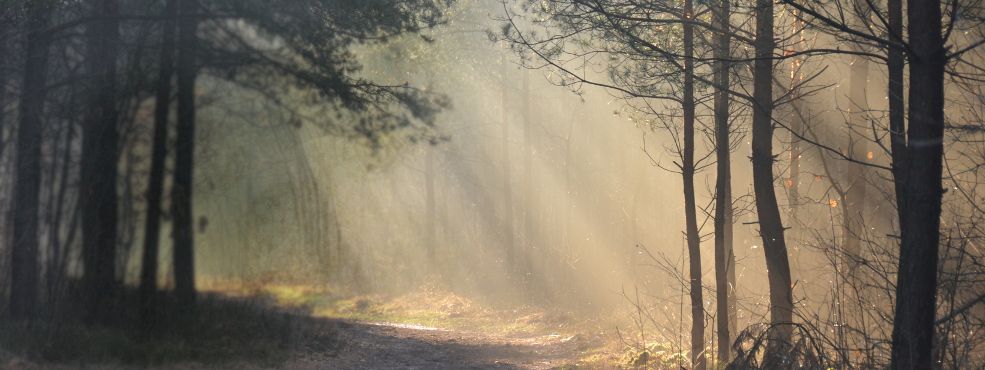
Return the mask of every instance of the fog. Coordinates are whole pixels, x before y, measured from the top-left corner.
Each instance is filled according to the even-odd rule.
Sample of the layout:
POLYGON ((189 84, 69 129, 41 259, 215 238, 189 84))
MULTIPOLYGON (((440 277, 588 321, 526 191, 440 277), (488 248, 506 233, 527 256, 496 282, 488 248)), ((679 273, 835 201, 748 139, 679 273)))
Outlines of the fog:
MULTIPOLYGON (((377 146, 335 134, 322 126, 336 118, 322 111, 292 113, 249 93, 230 95, 230 86, 218 81, 203 82, 205 100, 217 102, 201 110, 199 163, 196 169, 199 272, 203 280, 232 278, 329 284, 357 292, 399 294, 433 283, 492 304, 560 305, 565 310, 595 314, 629 310, 633 291, 639 289, 660 306, 675 307, 686 302, 686 260, 681 179, 674 171, 673 135, 653 121, 645 118, 616 92, 588 86, 560 86, 550 70, 530 69, 514 52, 489 37, 501 24, 501 4, 470 4, 457 8, 449 22, 430 33, 431 43, 414 34, 357 52, 366 74, 386 84, 410 84, 444 96, 449 104, 422 140, 405 140, 397 134, 377 146), (513 272, 508 262, 511 247, 515 258, 513 272)), ((752 185, 748 168, 749 138, 738 136, 733 178, 737 208, 745 209, 735 228, 740 327, 762 320, 768 309, 766 274, 751 201, 752 185)), ((832 282, 822 253, 802 244, 794 244, 790 255, 800 290, 828 291, 832 282)), ((823 170, 805 160, 803 192, 818 196, 809 212, 819 217, 807 222, 832 228, 840 214, 827 203, 831 186, 815 176, 823 170)), ((714 170, 699 172, 696 191, 701 209, 702 259, 712 262, 711 215, 714 193, 714 170)), ((834 71, 817 83, 832 86, 811 98, 839 104, 810 112, 819 119, 845 120, 845 74, 834 71)), ((714 280, 713 265, 706 264, 705 280, 714 280)), ((702 148, 708 154, 714 145, 706 140, 702 148)))
POLYGON ((0 56, 0 113, 0 242, 0 332, 0 366, 56 365, 66 361, 84 365, 237 367, 245 363, 287 368, 513 367, 525 369, 581 367, 682 368, 967 368, 985 364, 982 226, 985 95, 981 68, 985 12, 978 2, 961 0, 947 7, 900 1, 547 1, 415 0, 403 2, 170 0, 19 1, 0 7, 0 56))

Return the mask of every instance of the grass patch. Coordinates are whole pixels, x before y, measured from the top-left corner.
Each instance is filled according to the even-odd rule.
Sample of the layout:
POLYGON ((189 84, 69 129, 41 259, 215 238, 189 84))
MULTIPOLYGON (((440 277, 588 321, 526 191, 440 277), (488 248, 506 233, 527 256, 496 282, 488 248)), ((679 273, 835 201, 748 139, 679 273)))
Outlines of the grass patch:
POLYGON ((450 292, 430 287, 425 287, 415 292, 396 296, 374 295, 350 295, 323 288, 300 284, 270 284, 260 287, 232 289, 240 294, 251 294, 269 297, 277 307, 308 312, 315 317, 345 319, 366 322, 378 322, 419 325, 454 330, 477 331, 507 335, 530 333, 544 333, 556 331, 533 318, 546 316, 540 310, 529 308, 514 310, 491 310, 482 307, 470 300, 450 292))

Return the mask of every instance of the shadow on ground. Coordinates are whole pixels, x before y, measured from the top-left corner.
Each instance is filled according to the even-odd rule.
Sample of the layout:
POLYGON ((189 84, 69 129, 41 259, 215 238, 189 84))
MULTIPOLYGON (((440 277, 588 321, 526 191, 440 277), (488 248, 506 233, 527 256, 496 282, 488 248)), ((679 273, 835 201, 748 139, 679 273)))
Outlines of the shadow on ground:
MULTIPOLYGON (((127 292, 113 321, 105 325, 88 325, 79 320, 72 304, 66 304, 56 312, 43 314, 44 318, 29 323, 0 318, 0 368, 66 368, 89 367, 113 369, 140 367, 193 369, 202 368, 381 369, 547 369, 559 367, 571 361, 578 344, 558 341, 547 342, 525 338, 496 336, 480 333, 451 331, 407 325, 376 323, 313 317, 305 310, 276 308, 268 295, 233 298, 216 294, 202 295, 194 315, 179 318, 161 315, 151 331, 141 325, 135 312, 132 294, 127 292)), ((174 302, 163 299, 162 312, 174 302)))

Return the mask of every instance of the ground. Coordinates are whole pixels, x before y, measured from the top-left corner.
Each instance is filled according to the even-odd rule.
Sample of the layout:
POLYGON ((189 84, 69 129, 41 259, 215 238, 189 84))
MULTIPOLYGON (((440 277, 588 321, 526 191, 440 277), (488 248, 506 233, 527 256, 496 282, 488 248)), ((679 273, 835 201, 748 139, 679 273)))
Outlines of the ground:
POLYGON ((91 369, 150 368, 173 369, 250 369, 273 368, 296 369, 550 369, 615 368, 624 363, 624 347, 616 341, 610 324, 575 316, 569 312, 558 312, 525 306, 517 309, 493 309, 446 291, 428 288, 402 295, 363 295, 343 294, 307 285, 267 284, 262 286, 210 285, 204 294, 194 321, 181 324, 152 339, 146 339, 125 329, 101 328, 97 330, 83 325, 50 325, 44 328, 5 323, 0 338, 0 368, 25 369, 66 369, 83 367, 91 369))
MULTIPOLYGON (((604 359, 611 351, 609 337, 601 326, 589 320, 576 320, 569 314, 528 307, 511 310, 485 308, 468 299, 449 292, 427 287, 413 293, 394 296, 360 296, 338 295, 308 286, 284 285, 267 285, 259 292, 242 292, 253 295, 267 295, 280 307, 302 309, 307 315, 325 321, 338 346, 330 351, 328 358, 305 359, 303 353, 287 367, 355 369, 530 369, 609 368, 604 359)), ((219 287, 228 294, 236 290, 226 287, 219 287)))
POLYGON ((339 321, 338 326, 344 345, 331 365, 338 368, 366 369, 550 369, 572 367, 580 362, 580 358, 596 344, 579 336, 541 335, 501 335, 451 330, 404 324, 370 323, 339 321))

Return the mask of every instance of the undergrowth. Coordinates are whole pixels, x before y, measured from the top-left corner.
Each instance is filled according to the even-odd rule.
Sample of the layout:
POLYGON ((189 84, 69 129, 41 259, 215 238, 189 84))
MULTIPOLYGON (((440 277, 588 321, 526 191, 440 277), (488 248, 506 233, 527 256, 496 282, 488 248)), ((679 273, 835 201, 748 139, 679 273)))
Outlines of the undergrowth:
POLYGON ((195 315, 175 316, 159 315, 152 330, 141 324, 133 314, 122 314, 114 322, 102 325, 87 324, 72 314, 30 322, 0 319, 0 367, 27 367, 27 364, 103 365, 146 366, 187 363, 198 363, 208 366, 231 362, 246 362, 268 367, 284 361, 290 351, 301 346, 317 346, 319 351, 330 352, 336 350, 340 344, 330 331, 311 318, 278 311, 264 304, 262 299, 233 299, 215 296, 203 296, 196 306, 195 315))

